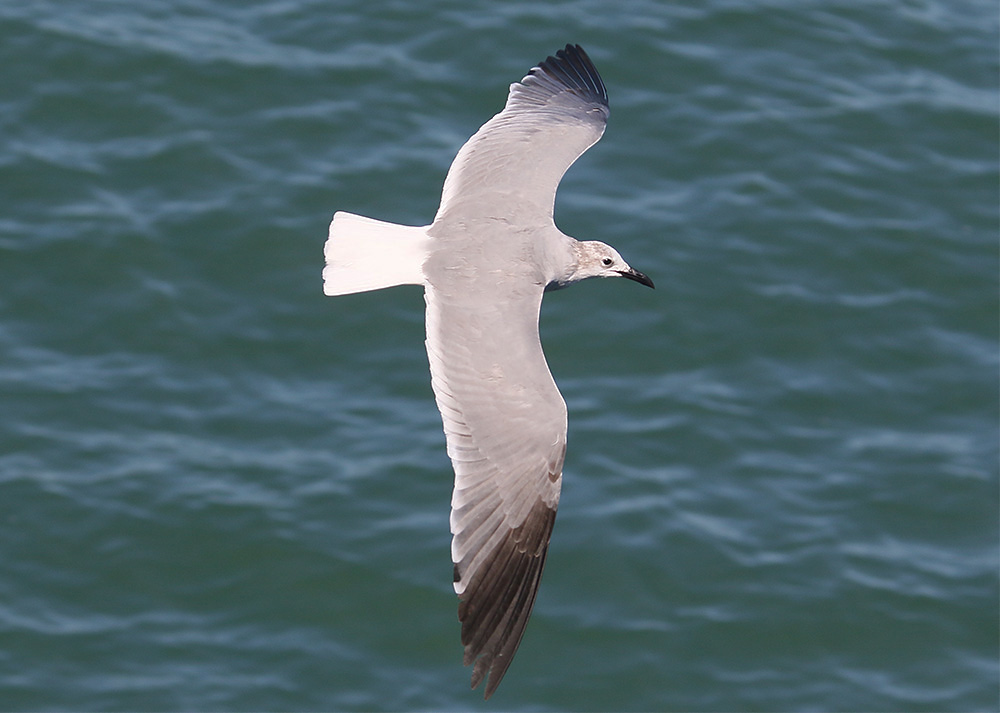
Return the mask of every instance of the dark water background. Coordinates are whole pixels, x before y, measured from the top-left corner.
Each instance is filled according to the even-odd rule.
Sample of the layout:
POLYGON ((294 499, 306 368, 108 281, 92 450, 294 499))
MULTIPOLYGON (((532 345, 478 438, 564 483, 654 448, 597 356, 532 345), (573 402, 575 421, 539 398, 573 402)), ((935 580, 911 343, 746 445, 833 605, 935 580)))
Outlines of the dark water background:
POLYGON ((571 410, 564 493, 541 594, 520 652, 489 710, 997 710, 998 702, 998 155, 998 6, 988 1, 555 2, 83 1, 0 4, 0 710, 486 710, 462 666, 446 524, 451 475, 425 362, 420 288, 325 299, 319 278, 327 223, 336 208, 416 225, 431 220, 448 163, 464 140, 502 105, 509 82, 568 41, 585 45, 607 81, 613 111, 606 137, 569 172, 558 199, 557 222, 569 235, 608 240, 658 284, 655 293, 622 281, 591 282, 547 297, 541 326, 548 359, 571 410))

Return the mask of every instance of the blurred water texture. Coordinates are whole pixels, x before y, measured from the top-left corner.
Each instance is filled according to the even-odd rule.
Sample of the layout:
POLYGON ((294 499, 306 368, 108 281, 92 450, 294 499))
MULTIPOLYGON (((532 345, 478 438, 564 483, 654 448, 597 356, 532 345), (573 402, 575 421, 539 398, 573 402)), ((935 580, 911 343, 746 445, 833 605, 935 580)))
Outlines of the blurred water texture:
POLYGON ((539 600, 518 657, 490 706, 517 710, 993 710, 998 701, 998 502, 998 194, 998 19, 995 2, 750 2, 362 3, 79 0, 0 6, 0 514, 0 710, 463 710, 481 705, 463 670, 447 543, 451 475, 423 352, 423 302, 418 287, 324 299, 320 274, 327 221, 337 208, 413 225, 430 221, 453 154, 503 103, 509 83, 567 42, 581 42, 602 72, 613 106, 607 135, 565 176, 556 221, 570 235, 607 240, 657 282, 655 293, 607 280, 547 296, 541 330, 549 363, 571 410, 564 493, 539 600))

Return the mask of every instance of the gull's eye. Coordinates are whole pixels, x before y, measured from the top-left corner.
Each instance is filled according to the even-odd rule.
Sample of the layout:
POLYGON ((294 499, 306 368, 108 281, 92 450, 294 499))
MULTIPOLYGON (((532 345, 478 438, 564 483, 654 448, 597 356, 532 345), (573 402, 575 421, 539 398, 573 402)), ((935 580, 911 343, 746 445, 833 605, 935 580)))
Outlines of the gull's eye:
POLYGON ((613 262, 612 258, 608 257, 603 257, 605 258, 602 258, 601 262, 604 267, 610 267, 613 263, 613 262))

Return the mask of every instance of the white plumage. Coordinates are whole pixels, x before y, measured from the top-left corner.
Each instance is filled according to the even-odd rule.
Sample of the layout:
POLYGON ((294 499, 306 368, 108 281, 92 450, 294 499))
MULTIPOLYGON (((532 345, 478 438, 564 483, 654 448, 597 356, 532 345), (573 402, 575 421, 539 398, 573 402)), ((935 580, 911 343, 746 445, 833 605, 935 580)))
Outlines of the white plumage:
POLYGON ((516 652, 535 599, 559 499, 567 429, 567 409, 546 364, 538 336, 538 316, 544 290, 590 277, 623 276, 652 287, 650 279, 629 267, 613 248, 597 241, 580 242, 561 233, 552 222, 556 189, 567 168, 603 134, 608 114, 607 92, 596 69, 580 46, 568 45, 511 86, 506 106, 462 147, 447 174, 439 210, 430 226, 405 227, 339 212, 334 216, 325 250, 324 291, 331 296, 403 284, 421 284, 425 287, 427 348, 433 387, 456 477, 451 510, 452 551, 466 665, 473 664, 472 687, 488 676, 485 697, 492 695, 516 652))

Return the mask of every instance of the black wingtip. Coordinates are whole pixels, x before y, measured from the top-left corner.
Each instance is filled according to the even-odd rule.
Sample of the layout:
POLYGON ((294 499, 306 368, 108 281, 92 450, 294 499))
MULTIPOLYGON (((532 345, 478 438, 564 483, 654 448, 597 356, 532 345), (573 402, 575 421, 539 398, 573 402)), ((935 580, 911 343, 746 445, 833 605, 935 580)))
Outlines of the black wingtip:
POLYGON ((471 686, 474 690, 485 680, 484 698, 489 699, 499 686, 520 644, 536 598, 556 514, 555 509, 538 500, 522 525, 509 531, 472 574, 459 598, 459 618, 462 623, 463 664, 473 666, 471 686))
POLYGON ((608 97, 606 88, 600 75, 592 61, 582 47, 578 44, 567 44, 565 48, 557 51, 555 57, 549 56, 539 64, 538 68, 567 85, 603 105, 608 107, 608 97))

